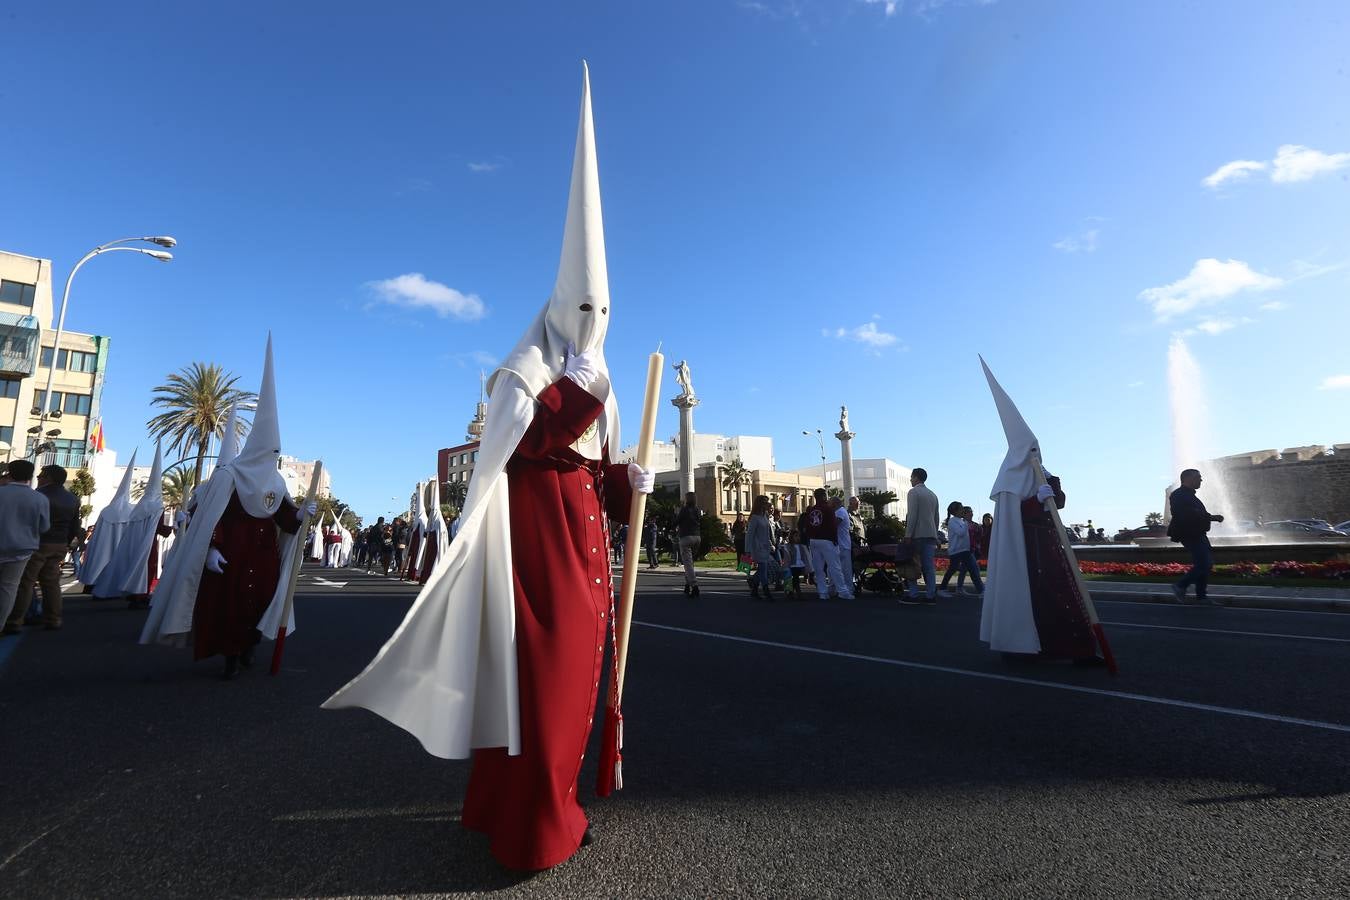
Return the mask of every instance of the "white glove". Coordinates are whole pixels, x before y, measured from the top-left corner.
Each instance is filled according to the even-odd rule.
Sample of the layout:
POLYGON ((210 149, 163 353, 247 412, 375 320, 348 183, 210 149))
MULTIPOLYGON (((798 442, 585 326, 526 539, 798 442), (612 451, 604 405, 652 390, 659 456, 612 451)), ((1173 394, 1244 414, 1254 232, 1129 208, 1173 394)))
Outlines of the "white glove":
POLYGON ((627 470, 630 485, 634 491, 643 494, 649 494, 653 492, 655 474, 654 470, 645 469, 636 463, 630 463, 627 470))
POLYGON ((317 502, 313 501, 309 501, 303 508, 305 515, 312 517, 316 515, 318 510, 317 502))
POLYGON ((586 389, 599 378, 600 372, 595 351, 589 350, 578 355, 574 344, 569 343, 565 360, 564 374, 582 388, 586 389))
POLYGON ((1042 503, 1053 499, 1055 495, 1053 488, 1047 484, 1043 484, 1037 489, 1036 496, 1037 500, 1042 503))
POLYGON ((227 560, 223 556, 216 548, 210 548, 206 560, 206 569, 214 573, 223 574, 223 566, 227 564, 227 560))

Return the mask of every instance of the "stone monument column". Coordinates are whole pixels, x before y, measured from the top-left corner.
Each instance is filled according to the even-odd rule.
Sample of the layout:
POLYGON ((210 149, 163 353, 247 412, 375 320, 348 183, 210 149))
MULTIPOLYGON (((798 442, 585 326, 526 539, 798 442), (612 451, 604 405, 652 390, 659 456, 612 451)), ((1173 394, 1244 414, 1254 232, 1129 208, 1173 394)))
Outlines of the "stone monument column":
POLYGON ((855 495, 855 487, 852 458, 851 439, 857 435, 848 428, 848 415, 846 406, 841 406, 840 431, 835 435, 841 444, 841 462, 844 500, 855 495))
POLYGON ((681 486, 681 503, 685 494, 694 491, 693 424, 693 408, 701 402, 694 394, 689 368, 686 361, 682 360, 675 366, 677 383, 681 385, 681 394, 671 401, 674 406, 680 410, 679 455, 681 486))

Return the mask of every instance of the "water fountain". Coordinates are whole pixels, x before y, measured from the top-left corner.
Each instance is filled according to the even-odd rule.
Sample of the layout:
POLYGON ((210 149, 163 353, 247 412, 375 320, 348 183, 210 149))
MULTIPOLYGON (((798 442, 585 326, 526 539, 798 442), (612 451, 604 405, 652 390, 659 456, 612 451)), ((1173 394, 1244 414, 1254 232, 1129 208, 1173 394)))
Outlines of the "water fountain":
POLYGON ((1197 468, 1203 477, 1202 498, 1207 500, 1206 506, 1225 516, 1225 523, 1215 525, 1214 532, 1235 532, 1239 511, 1233 506, 1223 470, 1207 462, 1217 457, 1208 441, 1213 433, 1209 420, 1209 406, 1203 373, 1183 338, 1176 334, 1171 341, 1168 352, 1168 373, 1172 436, 1173 480, 1185 468, 1197 468))

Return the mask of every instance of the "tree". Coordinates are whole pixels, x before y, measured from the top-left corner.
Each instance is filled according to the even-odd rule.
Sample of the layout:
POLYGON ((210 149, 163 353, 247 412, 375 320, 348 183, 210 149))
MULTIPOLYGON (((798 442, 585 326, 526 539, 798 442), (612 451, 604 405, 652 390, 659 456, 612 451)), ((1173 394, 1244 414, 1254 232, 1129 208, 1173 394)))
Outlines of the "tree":
POLYGON ((871 518, 875 520, 880 520, 886 516, 886 507, 892 503, 897 502, 899 498, 893 491, 878 491, 874 489, 864 489, 859 492, 858 496, 861 503, 865 506, 870 508, 872 513, 871 518))
POLYGON ((87 468, 81 468, 67 486, 71 493, 81 499, 93 494, 96 488, 94 478, 87 468))
POLYGON ((741 496, 740 485, 750 483, 751 473, 745 467, 741 459, 737 457, 722 465, 722 479, 724 487, 730 487, 734 497, 734 510, 738 513, 742 512, 741 505, 741 496))
POLYGON ((162 477, 162 493, 164 506, 181 509, 191 493, 195 484, 193 472, 184 468, 175 468, 162 477))
POLYGON ((1163 524, 1163 515, 1159 512, 1150 512, 1145 516, 1144 523, 1147 526, 1159 526, 1163 524))
POLYGON ((153 417, 147 424, 153 438, 169 438, 169 447, 182 452, 197 451, 193 483, 200 483, 210 439, 221 435, 225 416, 230 405, 237 402, 241 407, 256 401, 256 394, 235 387, 238 377, 227 372, 217 365, 196 362, 166 377, 166 383, 155 388, 150 405, 168 410, 153 417))
POLYGON ((461 510, 467 495, 468 485, 467 481, 447 482, 443 487, 443 504, 452 508, 456 514, 461 510))

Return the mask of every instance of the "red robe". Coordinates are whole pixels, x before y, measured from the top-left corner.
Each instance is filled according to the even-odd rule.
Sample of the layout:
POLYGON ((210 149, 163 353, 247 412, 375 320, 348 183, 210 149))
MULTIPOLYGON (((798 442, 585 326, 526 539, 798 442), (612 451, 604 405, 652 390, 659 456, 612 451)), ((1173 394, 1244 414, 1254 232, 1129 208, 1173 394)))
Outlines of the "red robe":
POLYGON ((521 755, 509 757, 504 747, 476 751, 463 809, 462 824, 490 835, 492 854, 507 868, 535 870, 557 865, 577 852, 588 822, 577 800, 578 779, 596 708, 612 606, 606 515, 625 523, 631 494, 626 466, 584 459, 570 447, 602 412, 602 403, 565 377, 539 394, 535 417, 506 467, 509 490, 521 738, 521 755))
MULTIPOLYGON (((1074 659, 1096 656, 1097 647, 1070 564, 1051 516, 1040 502, 1033 497, 1023 501, 1021 508, 1033 613, 1041 646, 1041 656, 1074 659)), ((1048 482, 1054 491, 1057 508, 1064 508, 1066 500, 1057 477, 1051 476, 1048 482)))
POLYGON ((158 538, 165 538, 175 533, 173 528, 161 522, 156 528, 156 537, 152 539, 147 562, 147 592, 140 594, 129 595, 130 600, 138 601, 147 600, 156 587, 158 579, 159 545, 158 538))
POLYGON ((248 514, 235 493, 217 524, 211 538, 211 547, 218 550, 226 560, 223 575, 204 570, 194 606, 195 660, 219 654, 233 657, 254 646, 260 637, 256 626, 274 596, 280 573, 277 527, 293 535, 298 531, 301 517, 297 508, 284 498, 277 512, 268 518, 257 518, 248 514))
POLYGON ((402 577, 409 581, 420 581, 420 569, 417 564, 418 560, 417 548, 423 541, 422 529, 419 525, 413 532, 408 543, 408 558, 406 564, 406 569, 402 577))
POLYGON ((437 537, 434 532, 428 532, 424 538, 424 547, 422 555, 420 571, 417 577, 418 584, 425 584, 429 577, 436 561, 438 554, 438 546, 437 537))

